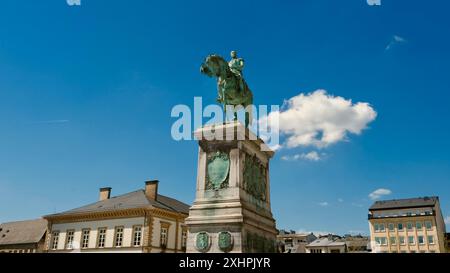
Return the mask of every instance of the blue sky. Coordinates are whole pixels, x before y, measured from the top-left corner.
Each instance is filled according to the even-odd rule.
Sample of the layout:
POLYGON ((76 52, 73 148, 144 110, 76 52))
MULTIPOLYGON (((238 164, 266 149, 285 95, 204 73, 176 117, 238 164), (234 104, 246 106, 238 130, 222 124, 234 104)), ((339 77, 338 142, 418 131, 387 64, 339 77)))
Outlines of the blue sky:
POLYGON ((119 1, 81 0, 81 6, 68 6, 65 0, 2 0, 0 15, 0 222, 31 218, 80 206, 98 200, 98 187, 111 186, 115 195, 142 188, 145 180, 160 179, 160 193, 191 203, 194 199, 198 145, 192 141, 174 142, 169 132, 175 119, 169 114, 175 104, 193 105, 193 96, 202 96, 205 103, 215 102, 215 82, 199 73, 199 66, 206 55, 216 53, 226 56, 235 48, 246 61, 245 76, 254 93, 256 104, 279 104, 302 93, 307 94, 319 89, 354 102, 368 102, 378 115, 359 135, 353 134, 324 148, 300 146, 281 149, 271 162, 271 185, 272 207, 278 228, 345 233, 368 233, 367 208, 373 203, 368 194, 378 189, 388 189, 392 193, 381 198, 403 198, 438 194, 445 217, 450 215, 450 122, 449 34, 448 1, 382 1, 382 6, 368 6, 365 0, 337 1, 314 0, 306 1, 202 1, 151 1, 147 0, 119 1), (312 152, 326 155, 316 161, 301 157, 296 160, 282 160, 285 157, 312 152))

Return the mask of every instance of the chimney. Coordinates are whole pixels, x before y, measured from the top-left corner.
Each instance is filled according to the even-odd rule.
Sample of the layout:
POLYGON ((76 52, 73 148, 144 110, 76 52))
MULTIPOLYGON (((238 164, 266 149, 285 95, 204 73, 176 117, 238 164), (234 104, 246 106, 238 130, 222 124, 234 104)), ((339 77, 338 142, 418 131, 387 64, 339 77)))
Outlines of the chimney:
POLYGON ((158 189, 158 185, 159 181, 157 180, 152 180, 150 181, 146 181, 145 184, 145 194, 149 200, 155 200, 157 199, 158 189))
POLYGON ((105 188, 100 188, 99 201, 101 201, 105 200, 110 199, 111 189, 111 187, 103 187, 105 188))

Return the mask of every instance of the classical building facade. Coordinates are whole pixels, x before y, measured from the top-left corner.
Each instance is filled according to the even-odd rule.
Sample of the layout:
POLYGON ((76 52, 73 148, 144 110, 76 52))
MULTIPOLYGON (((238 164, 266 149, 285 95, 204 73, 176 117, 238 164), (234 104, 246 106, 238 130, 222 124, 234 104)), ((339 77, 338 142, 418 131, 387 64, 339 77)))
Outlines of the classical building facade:
POLYGON ((47 221, 43 219, 37 219, 35 220, 31 220, 11 222, 0 224, 0 253, 36 253, 43 252, 44 248, 47 228, 47 221))
POLYGON ((46 241, 46 251, 51 252, 155 252, 185 252, 186 248, 187 231, 184 221, 188 214, 189 206, 177 200, 158 194, 158 181, 147 181, 144 189, 139 190, 114 197, 111 197, 111 188, 101 188, 99 201, 79 208, 60 213, 44 216, 48 223, 48 233, 46 241))
POLYGON ((369 210, 369 226, 371 235, 372 251, 380 253, 440 253, 445 252, 445 237, 446 229, 440 206, 438 197, 425 197, 421 198, 416 198, 396 200, 378 201, 373 204, 369 210))

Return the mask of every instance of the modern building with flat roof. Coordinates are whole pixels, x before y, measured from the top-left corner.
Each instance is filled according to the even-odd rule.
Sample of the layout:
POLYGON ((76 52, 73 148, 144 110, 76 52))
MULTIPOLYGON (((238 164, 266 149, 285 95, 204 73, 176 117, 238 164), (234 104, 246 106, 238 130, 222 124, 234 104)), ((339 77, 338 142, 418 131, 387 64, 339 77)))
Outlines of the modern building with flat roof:
POLYGON ((383 253, 441 253, 446 252, 445 245, 445 239, 446 229, 444 219, 441 210, 438 197, 434 196, 432 197, 426 197, 381 201, 377 201, 370 207, 368 216, 372 247, 372 252, 383 253))

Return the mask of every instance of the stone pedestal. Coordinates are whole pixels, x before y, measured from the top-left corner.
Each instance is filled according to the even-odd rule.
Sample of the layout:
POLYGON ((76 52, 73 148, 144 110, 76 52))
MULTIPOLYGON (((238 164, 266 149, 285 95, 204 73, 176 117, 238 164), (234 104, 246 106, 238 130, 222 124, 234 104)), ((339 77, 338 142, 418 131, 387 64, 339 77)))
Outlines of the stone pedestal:
POLYGON ((275 252, 276 237, 277 233, 271 211, 270 202, 269 162, 274 153, 258 138, 249 130, 237 121, 213 126, 206 126, 196 131, 195 136, 199 141, 198 168, 196 198, 186 221, 188 228, 187 253, 219 253, 228 252, 232 253, 275 252))

